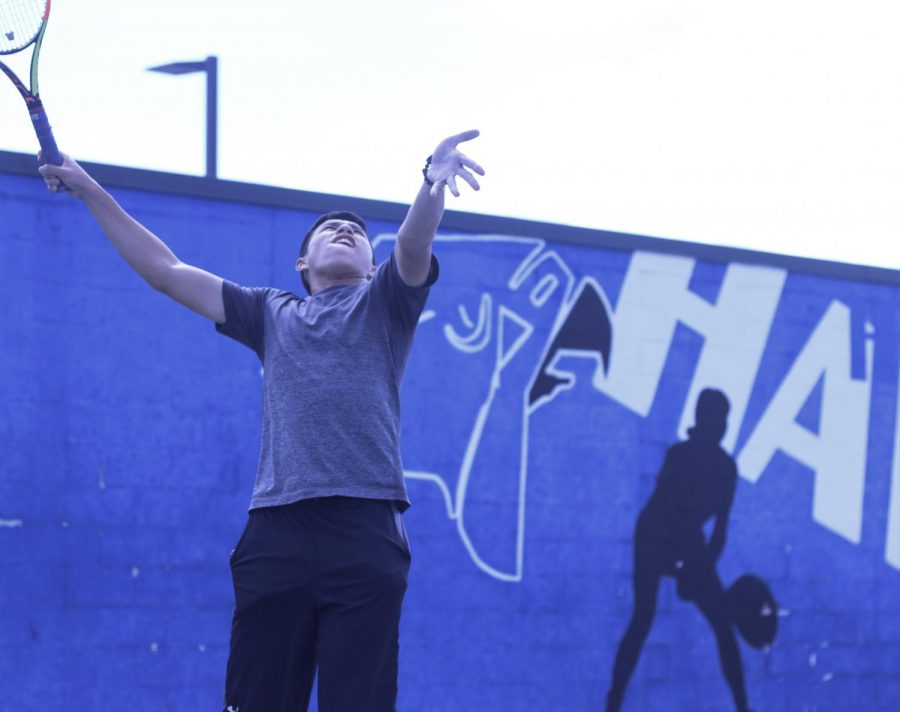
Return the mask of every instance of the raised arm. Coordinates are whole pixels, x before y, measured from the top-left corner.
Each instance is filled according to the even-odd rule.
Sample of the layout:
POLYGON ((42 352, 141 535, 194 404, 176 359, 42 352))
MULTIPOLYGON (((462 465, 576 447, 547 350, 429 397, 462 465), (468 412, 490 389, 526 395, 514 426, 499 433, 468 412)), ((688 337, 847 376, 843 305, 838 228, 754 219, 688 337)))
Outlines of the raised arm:
POLYGON ((226 320, 222 292, 222 278, 180 261, 164 242, 133 218, 83 169, 68 156, 63 156, 64 160, 62 166, 44 165, 39 168, 50 192, 58 192, 61 181, 68 187, 71 195, 85 203, 113 246, 126 261, 149 285, 203 316, 221 324, 226 320))
POLYGON ((424 173, 425 179, 399 231, 395 248, 395 256, 399 273, 404 282, 410 286, 419 286, 425 283, 430 269, 432 244, 444 211, 444 188, 447 187, 456 198, 460 195, 456 177, 461 177, 475 190, 479 190, 479 184, 470 171, 484 176, 484 169, 457 149, 458 144, 476 138, 480 133, 476 130, 470 130, 442 140, 428 160, 424 173))

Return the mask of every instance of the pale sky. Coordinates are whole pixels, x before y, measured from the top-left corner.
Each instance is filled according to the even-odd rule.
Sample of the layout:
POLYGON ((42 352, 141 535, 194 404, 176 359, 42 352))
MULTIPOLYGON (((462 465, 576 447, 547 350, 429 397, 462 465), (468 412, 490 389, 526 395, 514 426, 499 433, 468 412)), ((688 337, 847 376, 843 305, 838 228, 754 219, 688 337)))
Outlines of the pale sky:
MULTIPOLYGON (((204 75, 173 77, 144 71, 148 66, 218 55, 220 63, 220 178, 408 203, 418 189, 422 164, 441 137, 476 127, 483 135, 463 149, 487 169, 482 191, 447 201, 452 209, 792 254, 900 269, 900 4, 887 0, 756 0, 554 0, 258 0, 251 4, 218 0, 55 0, 41 59, 41 90, 60 148, 78 159, 197 175, 204 173, 204 75)), ((0 84, 0 149, 36 152, 36 141, 18 93, 4 80, 0 84)), ((8 62, 24 76, 23 56, 8 62)))

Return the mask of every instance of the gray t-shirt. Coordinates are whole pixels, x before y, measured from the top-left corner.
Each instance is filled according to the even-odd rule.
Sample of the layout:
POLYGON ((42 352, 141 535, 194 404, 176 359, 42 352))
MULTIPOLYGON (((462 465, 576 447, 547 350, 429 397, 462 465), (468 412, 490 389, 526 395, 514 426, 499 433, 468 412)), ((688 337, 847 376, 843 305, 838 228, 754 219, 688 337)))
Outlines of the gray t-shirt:
POLYGON ((438 264, 434 257, 425 286, 411 288, 400 279, 393 253, 368 283, 330 287, 304 299, 291 293, 271 288, 247 288, 225 281, 223 291, 226 321, 215 329, 255 350, 264 367, 264 376, 260 457, 250 509, 288 504, 302 499, 337 495, 398 501, 402 510, 409 506, 399 451, 400 417, 399 389, 415 330, 430 288, 438 277, 438 264))

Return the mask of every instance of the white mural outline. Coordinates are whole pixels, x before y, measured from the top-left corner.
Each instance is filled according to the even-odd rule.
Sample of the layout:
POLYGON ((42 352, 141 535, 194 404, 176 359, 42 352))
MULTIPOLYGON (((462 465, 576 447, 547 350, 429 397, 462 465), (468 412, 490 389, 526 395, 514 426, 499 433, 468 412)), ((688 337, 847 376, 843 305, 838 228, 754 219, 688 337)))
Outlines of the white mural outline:
POLYGON ((490 341, 491 335, 491 323, 492 299, 490 294, 483 293, 479 307, 477 325, 472 322, 464 305, 459 305, 458 309, 460 317, 466 327, 472 329, 472 333, 464 337, 458 334, 452 324, 444 324, 444 335, 453 347, 466 353, 475 353, 484 349, 490 341))
MULTIPOLYGON (((451 492, 447 479, 439 473, 405 469, 405 477, 431 482, 436 485, 441 493, 448 518, 455 521, 459 536, 473 563, 488 575, 501 581, 520 582, 523 576, 528 470, 529 418, 537 409, 574 384, 574 375, 554 368, 553 375, 568 378, 566 389, 556 389, 533 404, 528 402, 530 390, 540 372, 556 333, 564 321, 575 299, 588 284, 595 289, 609 309, 605 294, 595 279, 586 278, 575 291, 575 275, 554 250, 545 251, 546 242, 540 239, 485 235, 481 236, 439 236, 436 242, 510 243, 532 245, 533 249, 516 268, 505 286, 516 292, 537 269, 551 265, 558 273, 543 276, 528 295, 531 305, 542 309, 559 288, 564 290, 550 329, 521 394, 521 436, 519 445, 518 488, 514 567, 510 570, 504 570, 486 561, 480 553, 466 526, 466 505, 474 463, 495 398, 500 386, 502 373, 536 331, 534 325, 507 305, 500 303, 494 311, 491 294, 483 293, 480 301, 477 323, 473 322, 463 304, 458 307, 459 318, 470 333, 462 336, 450 323, 443 325, 445 338, 452 348, 465 353, 473 353, 486 349, 494 333, 496 344, 493 368, 486 397, 481 404, 469 436, 455 491, 451 492), (510 345, 506 344, 507 331, 513 324, 520 330, 510 345)), ((395 235, 381 234, 373 242, 374 246, 396 239, 395 235)), ((584 352, 566 350, 565 355, 584 356, 584 352)), ((428 319, 434 318, 434 311, 428 311, 428 319)))

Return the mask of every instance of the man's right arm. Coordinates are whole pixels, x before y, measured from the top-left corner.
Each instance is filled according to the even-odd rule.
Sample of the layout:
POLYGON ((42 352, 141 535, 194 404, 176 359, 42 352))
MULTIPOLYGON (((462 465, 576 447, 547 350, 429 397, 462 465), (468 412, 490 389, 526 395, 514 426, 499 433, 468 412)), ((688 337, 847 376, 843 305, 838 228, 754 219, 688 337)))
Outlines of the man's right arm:
POLYGON ((60 190, 60 182, 64 183, 72 196, 84 202, 114 247, 126 261, 149 285, 203 316, 218 323, 224 323, 226 318, 222 290, 222 278, 180 261, 164 242, 124 211, 118 203, 71 158, 64 156, 63 166, 44 165, 39 169, 51 193, 60 190))

